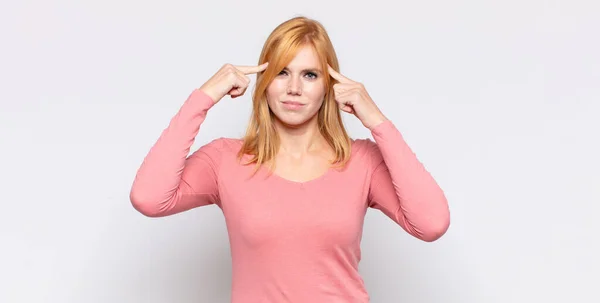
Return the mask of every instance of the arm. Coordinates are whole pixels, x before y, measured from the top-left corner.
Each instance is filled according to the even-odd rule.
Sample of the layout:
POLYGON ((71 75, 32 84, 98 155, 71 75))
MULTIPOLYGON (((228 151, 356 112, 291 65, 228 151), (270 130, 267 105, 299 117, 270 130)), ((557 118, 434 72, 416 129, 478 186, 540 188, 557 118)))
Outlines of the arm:
POLYGON ((137 172, 130 193, 130 200, 134 208, 141 213, 150 217, 161 217, 181 212, 200 206, 217 203, 219 198, 218 193, 217 176, 219 165, 221 140, 215 140, 201 147, 188 158, 188 154, 201 125, 205 119, 208 111, 214 104, 212 98, 197 88, 189 96, 175 116, 171 119, 170 123, 150 150, 137 172))
POLYGON ((401 134, 389 119, 376 125, 370 129, 376 144, 371 143, 370 153, 373 172, 371 180, 369 196, 369 206, 380 210, 386 215, 397 223, 407 232, 417 238, 429 242, 434 241, 441 237, 448 229, 450 220, 449 209, 445 195, 432 176, 425 168, 404 140, 401 134))

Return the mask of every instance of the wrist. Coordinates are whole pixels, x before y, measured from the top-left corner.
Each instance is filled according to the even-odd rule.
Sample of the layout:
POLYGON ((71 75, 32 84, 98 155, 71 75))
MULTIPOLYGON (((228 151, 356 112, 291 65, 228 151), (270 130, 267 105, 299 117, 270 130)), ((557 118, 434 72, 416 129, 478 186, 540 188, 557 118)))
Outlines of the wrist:
POLYGON ((374 128, 388 120, 382 113, 378 113, 368 120, 370 121, 364 125, 370 130, 374 129, 374 128))
POLYGON ((198 90, 205 94, 208 98, 209 97, 213 104, 215 104, 218 102, 218 98, 214 93, 207 89, 203 87, 201 87, 196 90, 198 90))

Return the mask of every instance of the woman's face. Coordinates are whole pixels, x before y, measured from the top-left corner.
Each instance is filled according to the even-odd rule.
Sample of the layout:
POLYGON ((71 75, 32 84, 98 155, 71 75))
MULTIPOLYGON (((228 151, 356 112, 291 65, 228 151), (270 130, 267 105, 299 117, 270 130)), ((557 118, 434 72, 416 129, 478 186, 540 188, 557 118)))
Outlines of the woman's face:
POLYGON ((297 54, 294 58, 274 79, 267 88, 267 103, 279 122, 289 127, 296 127, 305 124, 310 121, 316 116, 323 102, 326 91, 323 71, 320 70, 320 63, 316 52, 309 46, 304 46, 297 54))

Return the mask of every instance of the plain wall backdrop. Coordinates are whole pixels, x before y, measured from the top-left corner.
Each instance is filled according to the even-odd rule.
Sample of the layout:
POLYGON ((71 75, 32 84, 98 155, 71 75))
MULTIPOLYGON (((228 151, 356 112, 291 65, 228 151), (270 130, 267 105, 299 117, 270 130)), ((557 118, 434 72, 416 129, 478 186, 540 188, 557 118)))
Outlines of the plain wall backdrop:
MULTIPOLYGON (((363 84, 384 113, 401 130, 410 146, 443 188, 449 200, 452 218, 447 235, 429 244, 413 238, 377 210, 369 210, 365 224, 361 270, 373 302, 600 302, 599 230, 600 156, 600 5, 598 1, 307 1, 40 1, 3 1, 0 10, 0 188, 0 302, 112 303, 205 302, 229 302, 231 272, 229 245, 223 215, 215 205, 164 218, 150 219, 136 212, 129 202, 129 189, 141 161, 192 90, 200 86, 224 64, 256 65, 263 41, 278 24, 294 16, 304 15, 322 22, 333 39, 344 75, 363 84)), ((220 136, 241 137, 250 114, 250 93, 239 99, 226 98, 211 110, 191 150, 220 136)), ((344 113, 344 120, 353 138, 371 137, 357 118, 344 113)))

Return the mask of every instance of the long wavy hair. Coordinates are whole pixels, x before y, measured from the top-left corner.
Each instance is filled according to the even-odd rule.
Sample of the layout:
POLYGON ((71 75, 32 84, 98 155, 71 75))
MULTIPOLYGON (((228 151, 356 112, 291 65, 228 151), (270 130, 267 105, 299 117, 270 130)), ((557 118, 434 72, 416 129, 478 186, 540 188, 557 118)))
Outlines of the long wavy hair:
POLYGON ((333 85, 336 80, 328 76, 328 63, 334 70, 339 71, 339 63, 332 43, 323 25, 317 21, 303 16, 299 16, 288 20, 277 26, 266 40, 259 58, 258 65, 269 62, 268 68, 257 74, 257 81, 252 97, 252 111, 249 123, 238 155, 240 159, 245 155, 251 156, 246 164, 256 163, 255 174, 261 165, 270 161, 270 169, 273 170, 275 166, 273 159, 278 151, 280 139, 275 127, 274 121, 275 117, 268 104, 266 92, 269 85, 273 80, 295 56, 300 49, 305 46, 311 46, 318 55, 321 69, 324 73, 324 78, 326 90, 323 103, 318 112, 318 127, 320 132, 335 153, 335 158, 331 163, 333 167, 343 167, 349 161, 351 150, 351 140, 346 131, 342 121, 340 109, 334 98, 333 85))

